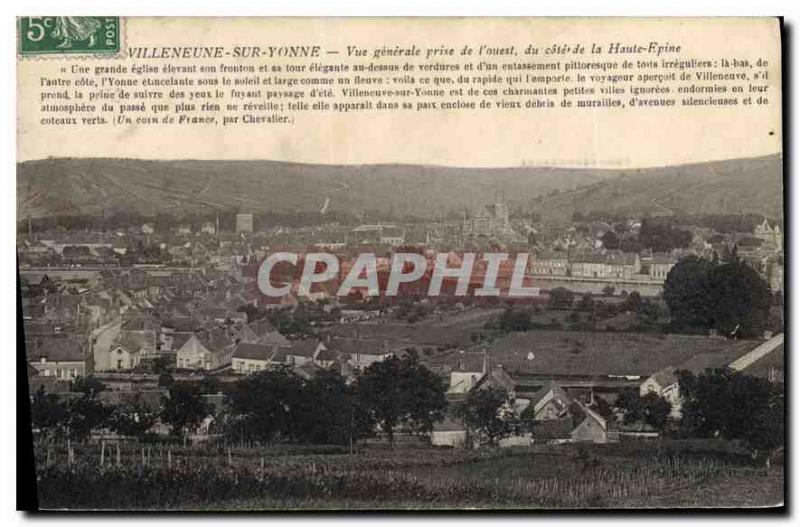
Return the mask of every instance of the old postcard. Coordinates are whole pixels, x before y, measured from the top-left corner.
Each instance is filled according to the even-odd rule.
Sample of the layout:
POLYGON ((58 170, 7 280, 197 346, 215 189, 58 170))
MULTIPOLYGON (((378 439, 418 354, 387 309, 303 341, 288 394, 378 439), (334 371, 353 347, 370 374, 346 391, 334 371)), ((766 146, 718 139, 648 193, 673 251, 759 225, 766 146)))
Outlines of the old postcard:
POLYGON ((43 510, 365 510, 781 507, 784 502, 784 238, 781 20, 767 18, 565 19, 497 18, 129 18, 109 16, 30 16, 17 19, 18 117, 17 252, 24 338, 18 350, 27 383, 38 503, 43 510))

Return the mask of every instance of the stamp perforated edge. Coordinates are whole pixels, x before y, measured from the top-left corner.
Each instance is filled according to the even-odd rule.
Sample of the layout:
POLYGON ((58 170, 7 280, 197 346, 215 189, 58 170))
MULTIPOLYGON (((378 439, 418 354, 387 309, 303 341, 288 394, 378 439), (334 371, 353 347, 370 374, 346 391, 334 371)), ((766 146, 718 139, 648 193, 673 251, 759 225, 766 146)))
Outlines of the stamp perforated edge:
POLYGON ((127 39, 127 17, 115 15, 104 15, 107 16, 117 16, 119 22, 118 27, 119 47, 118 51, 93 53, 81 52, 60 52, 22 53, 21 48, 21 40, 20 36, 21 28, 21 21, 27 16, 18 16, 16 20, 17 32, 16 36, 17 60, 52 60, 56 59, 61 60, 80 60, 103 59, 116 59, 123 58, 128 46, 127 39))

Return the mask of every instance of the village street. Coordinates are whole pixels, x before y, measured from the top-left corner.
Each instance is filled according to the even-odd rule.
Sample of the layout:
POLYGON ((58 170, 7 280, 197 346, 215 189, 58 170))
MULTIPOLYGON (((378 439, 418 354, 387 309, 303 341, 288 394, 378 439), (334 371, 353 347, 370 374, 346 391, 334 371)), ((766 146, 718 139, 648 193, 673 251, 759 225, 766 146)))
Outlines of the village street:
POLYGON ((92 333, 92 340, 93 342, 92 351, 94 362, 94 369, 101 371, 111 366, 102 362, 108 362, 109 358, 108 352, 114 340, 119 334, 121 326, 121 318, 117 317, 110 322, 96 329, 92 333))

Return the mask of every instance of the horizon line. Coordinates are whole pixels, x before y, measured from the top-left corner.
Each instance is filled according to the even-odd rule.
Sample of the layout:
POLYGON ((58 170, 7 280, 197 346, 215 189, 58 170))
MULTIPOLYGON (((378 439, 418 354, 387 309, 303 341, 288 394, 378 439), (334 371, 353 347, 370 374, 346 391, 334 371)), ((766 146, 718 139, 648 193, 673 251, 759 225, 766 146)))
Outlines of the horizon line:
POLYGON ((604 165, 575 165, 567 164, 559 165, 537 164, 504 165, 492 166, 476 166, 446 165, 433 163, 415 162, 340 163, 326 163, 282 160, 266 158, 237 158, 233 159, 217 158, 160 158, 99 156, 76 157, 68 156, 51 156, 15 161, 18 166, 25 163, 48 161, 79 160, 103 160, 161 162, 266 162, 283 164, 322 167, 372 167, 391 166, 414 167, 429 167, 449 169, 492 170, 528 169, 592 170, 602 170, 606 171, 619 170, 629 171, 672 168, 713 163, 743 161, 777 156, 783 158, 783 150, 772 153, 752 156, 712 159, 701 161, 680 162, 672 164, 663 164, 636 166, 604 165))

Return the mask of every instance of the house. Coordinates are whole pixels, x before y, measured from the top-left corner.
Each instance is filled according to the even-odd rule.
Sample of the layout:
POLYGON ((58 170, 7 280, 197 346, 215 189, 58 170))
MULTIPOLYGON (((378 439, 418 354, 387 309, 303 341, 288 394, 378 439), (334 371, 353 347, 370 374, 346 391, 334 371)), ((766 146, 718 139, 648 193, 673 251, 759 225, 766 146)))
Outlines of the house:
POLYGON ((160 349, 159 336, 161 329, 161 324, 159 320, 153 317, 140 312, 127 313, 122 322, 120 329, 120 336, 139 343, 141 347, 140 351, 142 359, 155 356, 160 349))
POLYGON ((49 338, 39 338, 26 342, 27 352, 29 364, 38 371, 38 375, 54 377, 59 380, 73 380, 78 377, 85 377, 93 372, 93 362, 83 339, 77 336, 60 336, 49 338))
POLYGON ((660 253, 653 256, 649 263, 649 276, 654 279, 664 281, 671 270, 675 266, 677 262, 675 258, 667 254, 660 253))
POLYGON ((606 419, 601 416, 597 413, 578 401, 573 401, 567 409, 572 418, 574 427, 570 435, 572 442, 583 442, 604 443, 608 442, 609 425, 606 419))
POLYGON ((127 335, 119 334, 107 351, 95 350, 95 369, 98 371, 110 371, 129 370, 138 365, 141 361, 142 356, 143 342, 134 335, 127 335))
POLYGON ((668 366, 656 372, 643 381, 640 386, 640 396, 644 396, 650 393, 655 393, 665 398, 672 406, 670 417, 676 419, 681 417, 682 401, 676 372, 683 370, 699 373, 708 368, 721 368, 726 367, 736 371, 746 371, 750 367, 768 357, 775 356, 782 352, 785 335, 781 333, 764 342, 743 354, 738 350, 734 349, 723 353, 702 353, 695 355, 680 363, 676 367, 668 366))
POLYGON ((319 354, 326 346, 320 341, 314 338, 305 339, 293 342, 290 346, 279 347, 273 359, 274 363, 298 366, 310 362, 314 362, 319 354))
POLYGON ((33 394, 42 389, 45 393, 69 392, 69 381, 60 381, 54 376, 47 376, 41 375, 38 369, 37 369, 28 362, 27 370, 29 394, 33 394))
POLYGON ((324 368, 330 368, 340 362, 348 363, 347 362, 348 357, 343 357, 342 352, 336 349, 326 348, 319 352, 315 360, 316 364, 324 368))
POLYGON ((209 323, 218 324, 225 324, 230 318, 231 312, 227 309, 223 307, 215 307, 207 306, 199 309, 200 315, 206 319, 209 323))
POLYGON ((776 252, 782 251, 783 245, 783 234, 781 230, 780 225, 776 223, 773 227, 765 217, 763 222, 755 227, 754 231, 754 235, 763 241, 765 245, 768 245, 770 249, 776 252))
POLYGON ((231 364, 235 343, 221 328, 213 330, 200 330, 191 337, 177 350, 177 368, 200 370, 215 370, 231 364))
POLYGON ((449 415, 447 415, 444 420, 434 423, 430 438, 432 446, 445 446, 457 448, 464 447, 466 443, 467 433, 464 425, 449 415))
POLYGON ((607 278, 607 268, 605 255, 599 252, 591 251, 580 251, 574 255, 570 263, 570 275, 574 277, 589 278, 607 278))
POLYGON ((190 316, 173 316, 163 320, 160 332, 160 347, 162 351, 173 351, 179 349, 201 326, 200 321, 190 316))
POLYGON ((286 347, 291 345, 290 341, 282 335, 265 319, 260 319, 243 326, 239 331, 239 339, 244 342, 256 343, 273 346, 286 347))
POLYGON ((570 262, 570 273, 572 277, 587 278, 631 279, 641 271, 641 261, 638 254, 632 253, 625 253, 619 250, 611 250, 604 252, 592 250, 588 251, 576 251, 570 262))
POLYGON ((606 264, 607 268, 606 275, 611 278, 624 279, 630 279, 641 271, 641 261, 638 254, 634 253, 625 253, 620 250, 611 250, 606 253, 606 264))
POLYGON ((354 368, 364 369, 376 362, 380 362, 394 355, 394 352, 390 349, 388 340, 366 339, 342 337, 333 337, 328 344, 329 348, 337 351, 341 357, 346 357, 347 362, 354 368))
POLYGON ((467 352, 460 350, 456 356, 454 364, 449 374, 450 380, 448 392, 452 394, 465 393, 469 392, 478 381, 483 378, 487 371, 487 356, 486 352, 467 352))
POLYGON ((502 364, 497 364, 491 368, 489 372, 479 379, 470 390, 484 390, 489 388, 504 390, 512 401, 515 399, 515 391, 516 383, 503 369, 502 364))
POLYGON ((572 400, 564 389, 552 382, 550 382, 534 394, 531 399, 528 411, 532 416, 535 421, 546 421, 558 419, 563 417, 572 402, 572 400))
POLYGON ((675 418, 680 418, 681 414, 681 401, 678 382, 676 374, 677 369, 672 366, 667 366, 650 376, 641 383, 639 391, 642 398, 650 393, 654 393, 662 397, 669 402, 672 406, 670 417, 675 418))
POLYGON ((567 276, 569 267, 568 259, 565 253, 556 251, 543 251, 530 260, 529 266, 531 274, 541 276, 567 276))
POLYGON ((239 342, 233 350, 232 358, 231 362, 232 370, 236 373, 248 374, 267 369, 276 353, 277 348, 273 346, 247 342, 239 342))
POLYGON ((305 362, 305 363, 297 365, 292 368, 292 373, 297 376, 305 380, 310 380, 315 378, 321 373, 326 370, 314 362, 305 362))
POLYGON ((405 244, 405 232, 401 228, 386 226, 381 231, 379 240, 381 244, 385 244, 393 246, 399 246, 405 244))

